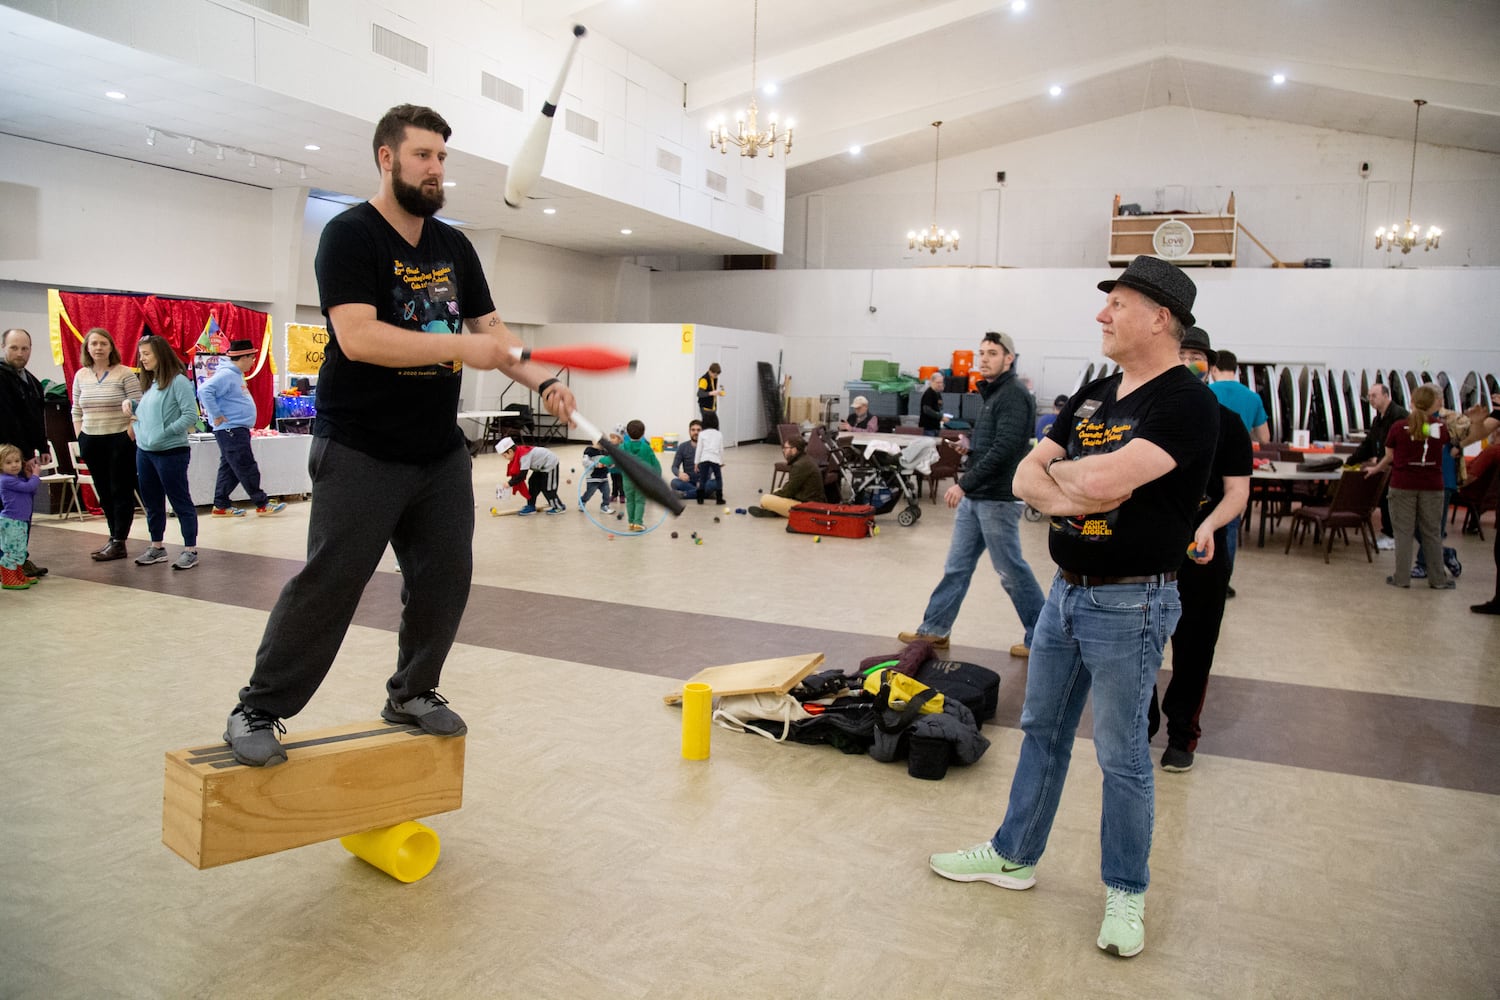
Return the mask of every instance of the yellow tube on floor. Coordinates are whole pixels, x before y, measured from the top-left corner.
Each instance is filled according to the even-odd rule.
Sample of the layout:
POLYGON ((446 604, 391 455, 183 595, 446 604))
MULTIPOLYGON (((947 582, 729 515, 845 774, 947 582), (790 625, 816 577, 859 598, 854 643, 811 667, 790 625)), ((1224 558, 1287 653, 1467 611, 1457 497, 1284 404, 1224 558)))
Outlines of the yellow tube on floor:
POLYGON ((407 821, 396 825, 340 838, 340 843, 351 853, 402 882, 411 883, 425 877, 435 865, 440 853, 440 843, 435 831, 416 821, 407 821))
POLYGON ((709 758, 713 689, 706 683, 689 683, 684 685, 682 704, 682 757, 688 760, 703 760, 709 758))

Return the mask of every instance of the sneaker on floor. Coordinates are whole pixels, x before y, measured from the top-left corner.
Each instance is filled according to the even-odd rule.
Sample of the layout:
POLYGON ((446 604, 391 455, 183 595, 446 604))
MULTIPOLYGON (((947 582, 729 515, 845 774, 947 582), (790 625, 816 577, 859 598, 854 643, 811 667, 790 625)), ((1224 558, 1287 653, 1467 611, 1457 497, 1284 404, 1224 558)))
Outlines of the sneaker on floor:
POLYGON ((643 532, 645 529, 643 525, 637 524, 631 524, 628 531, 636 533, 643 532))
POLYGON ((746 509, 751 516, 765 518, 779 516, 774 512, 758 505, 757 504, 746 509))
POLYGON ((256 512, 258 516, 269 516, 278 514, 285 510, 286 506, 285 502, 270 502, 265 505, 257 507, 256 512))
POLYGON ((145 566, 169 561, 165 547, 151 546, 133 561, 138 565, 145 566))
POLYGON ((1195 755, 1192 751, 1169 746, 1162 752, 1161 765, 1164 771, 1179 773, 1188 771, 1193 767, 1195 755))
POLYGON ((586 512, 586 508, 584 503, 580 502, 578 505, 578 512, 586 512))
POLYGON ((1231 586, 1226 586, 1226 599, 1232 598, 1236 597, 1235 589, 1231 586))
POLYGON ((1500 596, 1487 602, 1470 606, 1471 612, 1479 614, 1492 615, 1500 615, 1500 596))
POLYGON ((607 515, 612 515, 616 511, 607 503, 603 503, 600 508, 600 513, 607 515))
POLYGON ((1008 654, 1012 657, 1025 659, 1029 658, 1029 647, 1022 643, 1016 643, 1011 646, 1008 654))
POLYGON ((566 508, 562 506, 549 506, 544 513, 551 515, 565 512, 566 508))
POLYGON ((934 872, 953 881, 966 882, 980 881, 1015 890, 1026 890, 1036 883, 1034 866, 1016 865, 996 853, 988 841, 966 850, 931 855, 928 863, 934 872))
POLYGON ((1120 957, 1131 957, 1140 953, 1144 948, 1144 893, 1131 893, 1106 886, 1106 899, 1105 916, 1100 929, 1097 944, 1100 949, 1120 957))
POLYGON ((1447 578, 1443 583, 1429 583, 1430 589, 1441 590, 1452 590, 1456 589, 1456 581, 1451 578, 1447 578))
POLYGON ((282 747, 276 734, 285 732, 285 728, 276 716, 249 707, 241 703, 229 715, 224 739, 229 745, 237 761, 244 765, 258 767, 268 767, 287 761, 286 752, 282 747))
POLYGON ((1409 589, 1410 585, 1409 582, 1398 583, 1394 576, 1387 576, 1384 581, 1389 585, 1403 589, 1409 589))
POLYGON ((1427 571, 1425 565, 1415 565, 1411 572, 1411 579, 1421 579, 1425 580, 1427 577, 1427 571))
POLYGON ((1382 535, 1376 541, 1376 548, 1380 551, 1389 551, 1395 548, 1394 538, 1382 535))
POLYGON ((22 570, 25 575, 30 578, 38 578, 45 577, 49 572, 48 568, 35 565, 33 561, 28 558, 23 563, 22 570))
POLYGON ((532 504, 526 504, 516 512, 520 516, 526 516, 537 512, 536 506, 532 504))
POLYGON ((198 562, 198 554, 194 551, 183 551, 173 564, 173 570, 188 570, 194 568, 198 562))
POLYGON ((216 517, 241 517, 245 516, 245 512, 242 508, 231 506, 224 508, 213 508, 211 512, 211 516, 216 517))
POLYGON ((950 637, 916 632, 903 631, 897 634, 897 641, 906 644, 916 641, 926 641, 936 649, 947 649, 950 644, 950 637))
POLYGON ((456 713, 447 707, 448 703, 435 689, 415 696, 399 704, 389 699, 380 713, 385 720, 394 723, 416 724, 431 735, 448 737, 466 734, 466 725, 456 713))

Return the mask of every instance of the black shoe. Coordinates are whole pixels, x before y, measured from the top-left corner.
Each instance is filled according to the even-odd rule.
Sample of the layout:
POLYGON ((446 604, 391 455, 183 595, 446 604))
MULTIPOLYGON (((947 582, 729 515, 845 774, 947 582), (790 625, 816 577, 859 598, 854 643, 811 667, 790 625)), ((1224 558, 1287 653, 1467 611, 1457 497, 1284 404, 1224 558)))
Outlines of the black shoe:
POLYGON ((286 761, 287 757, 276 734, 285 732, 284 726, 275 716, 249 707, 241 703, 229 714, 224 740, 229 744, 236 760, 245 765, 256 767, 270 767, 286 761))
POLYGON ((721 506, 727 503, 723 494, 719 493, 716 498, 716 503, 721 506))
POLYGON ((755 517, 778 517, 776 513, 758 505, 747 508, 748 514, 755 517))
POLYGON ((699 505, 703 505, 705 501, 703 497, 696 497, 696 503, 699 505))
POLYGON ((23 564, 22 571, 28 577, 39 578, 47 575, 48 571, 47 567, 38 567, 28 558, 23 564))
POLYGON ((1169 746, 1162 753, 1161 763, 1162 769, 1169 772, 1178 773, 1189 771, 1194 765, 1194 752, 1169 746))
POLYGON ((431 735, 449 737, 466 734, 466 725, 458 715, 447 707, 448 702, 434 689, 415 696, 399 704, 389 699, 380 714, 386 721, 401 724, 415 724, 431 735))
POLYGON ((1474 613, 1490 615, 1500 615, 1500 596, 1482 604, 1472 605, 1470 609, 1474 613))
POLYGON ((1231 586, 1226 586, 1226 599, 1236 597, 1235 589, 1231 586))
POLYGON ((91 554, 91 558, 96 561, 109 561, 127 558, 128 554, 126 547, 122 541, 112 539, 105 546, 91 554))

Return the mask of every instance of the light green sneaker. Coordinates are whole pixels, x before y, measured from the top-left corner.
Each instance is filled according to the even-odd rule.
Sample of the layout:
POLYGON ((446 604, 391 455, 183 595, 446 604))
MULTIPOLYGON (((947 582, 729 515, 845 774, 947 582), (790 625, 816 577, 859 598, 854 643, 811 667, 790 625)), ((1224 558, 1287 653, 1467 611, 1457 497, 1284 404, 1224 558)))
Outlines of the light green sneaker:
POLYGON ((988 840, 967 850, 930 855, 929 864, 934 872, 951 880, 963 882, 983 881, 1014 890, 1023 890, 1031 887, 1036 883, 1034 866, 1017 865, 997 854, 988 840))
POLYGON ((1130 893, 1107 886, 1105 916, 1101 926, 1097 944, 1100 949, 1121 957, 1131 957, 1140 953, 1144 948, 1145 939, 1144 920, 1144 893, 1130 893))

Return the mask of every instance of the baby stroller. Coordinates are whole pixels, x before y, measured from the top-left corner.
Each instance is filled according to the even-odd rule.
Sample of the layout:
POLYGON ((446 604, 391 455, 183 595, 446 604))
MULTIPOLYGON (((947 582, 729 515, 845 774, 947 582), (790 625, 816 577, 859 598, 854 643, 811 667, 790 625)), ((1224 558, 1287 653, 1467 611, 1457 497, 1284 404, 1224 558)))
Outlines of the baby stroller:
POLYGON ((919 503, 920 491, 915 470, 904 468, 901 456, 876 450, 868 456, 853 445, 848 435, 840 437, 837 455, 843 489, 851 503, 872 505, 875 515, 887 514, 904 501, 906 506, 897 514, 897 523, 904 527, 914 525, 921 515, 919 503))

